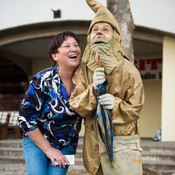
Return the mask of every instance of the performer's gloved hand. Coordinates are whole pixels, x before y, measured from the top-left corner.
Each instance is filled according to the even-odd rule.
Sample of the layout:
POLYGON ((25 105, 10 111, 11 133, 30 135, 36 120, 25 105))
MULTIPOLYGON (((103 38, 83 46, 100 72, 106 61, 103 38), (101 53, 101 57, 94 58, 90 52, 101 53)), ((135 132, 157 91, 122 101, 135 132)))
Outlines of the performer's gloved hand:
POLYGON ((104 68, 96 68, 93 75, 93 86, 96 90, 97 88, 97 86, 103 83, 104 81, 105 83, 106 78, 105 77, 104 68))
POLYGON ((98 97, 99 99, 98 98, 99 103, 105 107, 107 109, 112 110, 114 108, 115 100, 114 96, 110 94, 105 94, 103 95, 102 95, 98 97))

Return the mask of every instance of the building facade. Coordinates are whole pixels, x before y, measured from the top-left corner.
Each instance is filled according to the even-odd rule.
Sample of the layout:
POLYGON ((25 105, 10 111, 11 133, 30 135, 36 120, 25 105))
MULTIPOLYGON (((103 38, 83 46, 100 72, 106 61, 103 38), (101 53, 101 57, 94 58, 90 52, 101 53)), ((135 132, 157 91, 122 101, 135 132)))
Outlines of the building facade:
MULTIPOLYGON (((23 0, 14 1, 6 0, 1 0, 0 5, 1 14, 0 21, 0 105, 0 110, 18 110, 21 101, 27 88, 31 76, 42 69, 51 66, 51 61, 47 52, 49 43, 52 37, 58 33, 65 30, 70 30, 77 34, 80 40, 80 45, 83 52, 86 45, 86 36, 91 20, 94 16, 93 12, 89 8, 84 0, 76 0, 72 1, 68 0, 63 1, 59 0, 41 1, 28 0, 24 2, 23 0)), ((134 40, 134 48, 135 64, 140 72, 144 84, 146 99, 145 104, 141 113, 140 123, 141 133, 141 137, 150 138, 156 133, 158 129, 162 129, 162 141, 175 141, 175 129, 174 125, 175 121, 174 103, 175 95, 174 91, 175 87, 174 79, 175 71, 174 67, 175 63, 175 23, 174 21, 175 13, 173 8, 175 4, 174 0, 160 0, 152 2, 151 0, 130 0, 131 9, 133 16, 135 25, 134 40)), ((99 0, 102 4, 106 5, 106 0, 99 0)))

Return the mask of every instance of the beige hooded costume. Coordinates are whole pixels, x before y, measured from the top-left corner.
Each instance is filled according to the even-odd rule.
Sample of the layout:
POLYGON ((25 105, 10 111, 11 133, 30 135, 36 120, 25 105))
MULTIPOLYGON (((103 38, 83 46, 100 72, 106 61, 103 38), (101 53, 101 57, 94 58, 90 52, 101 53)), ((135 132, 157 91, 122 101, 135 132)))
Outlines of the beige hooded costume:
MULTIPOLYGON (((130 145, 124 143, 128 140, 128 136, 133 136, 134 140, 138 140, 138 121, 141 109, 144 102, 144 91, 142 81, 139 72, 131 62, 126 59, 127 58, 120 44, 120 33, 118 25, 114 17, 108 9, 95 0, 87 0, 88 5, 91 7, 96 14, 90 25, 88 32, 87 43, 84 53, 81 65, 76 70, 73 78, 74 90, 70 99, 70 106, 86 119, 84 121, 85 127, 85 131, 83 151, 83 155, 84 165, 87 171, 91 174, 96 174, 100 165, 104 162, 103 157, 106 153, 104 146, 98 134, 95 116, 97 105, 96 98, 93 94, 93 85, 92 87, 93 79, 93 72, 98 66, 95 60, 95 55, 97 51, 101 57, 102 66, 105 70, 107 82, 108 80, 107 92, 111 94, 115 97, 115 104, 111 113, 113 121, 114 133, 114 152, 120 151, 125 149, 140 150, 139 142, 136 142, 130 145), (90 44, 90 40, 89 40, 92 27, 99 22, 105 22, 111 25, 114 30, 114 37, 112 41, 106 44, 99 44, 101 45, 90 44), (125 141, 121 143, 117 143, 120 138, 125 141)), ((114 162, 118 161, 116 166, 122 166, 114 155, 114 162)), ((137 164, 141 164, 141 157, 137 157, 137 164)), ((112 172, 112 174, 121 175, 120 172, 112 172)), ((134 169, 138 168, 138 165, 135 166, 134 169)), ((132 174, 129 169, 128 174, 132 174)), ((122 168, 126 168, 127 164, 122 168)), ((105 167, 102 167, 104 172, 105 167)), ((123 159, 124 161, 124 157, 122 154, 123 159)))

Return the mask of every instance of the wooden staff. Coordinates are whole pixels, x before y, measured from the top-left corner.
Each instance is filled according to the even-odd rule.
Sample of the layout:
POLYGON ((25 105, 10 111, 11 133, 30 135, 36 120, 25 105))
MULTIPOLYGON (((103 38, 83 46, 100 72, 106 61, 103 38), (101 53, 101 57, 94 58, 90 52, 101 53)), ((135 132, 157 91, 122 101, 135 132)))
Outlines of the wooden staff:
POLYGON ((97 51, 95 57, 95 60, 98 64, 99 67, 101 67, 101 60, 99 55, 97 51))

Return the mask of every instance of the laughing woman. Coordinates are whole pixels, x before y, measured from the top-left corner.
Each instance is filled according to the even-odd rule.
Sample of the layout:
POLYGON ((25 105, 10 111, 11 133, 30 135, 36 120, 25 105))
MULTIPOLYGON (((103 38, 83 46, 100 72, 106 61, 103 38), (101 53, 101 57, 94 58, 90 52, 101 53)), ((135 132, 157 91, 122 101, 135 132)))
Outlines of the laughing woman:
POLYGON ((29 88, 21 105, 19 113, 19 124, 23 131, 23 149, 27 170, 28 175, 66 175, 69 166, 69 162, 65 155, 73 155, 76 153, 76 149, 78 142, 78 137, 81 126, 81 117, 73 110, 69 107, 69 98, 71 94, 73 86, 72 82, 72 78, 74 71, 80 63, 81 51, 79 46, 79 42, 76 35, 70 31, 66 31, 55 36, 52 40, 49 46, 49 53, 53 61, 53 67, 43 70, 32 77, 29 88), (54 163, 57 162, 58 166, 54 163))

